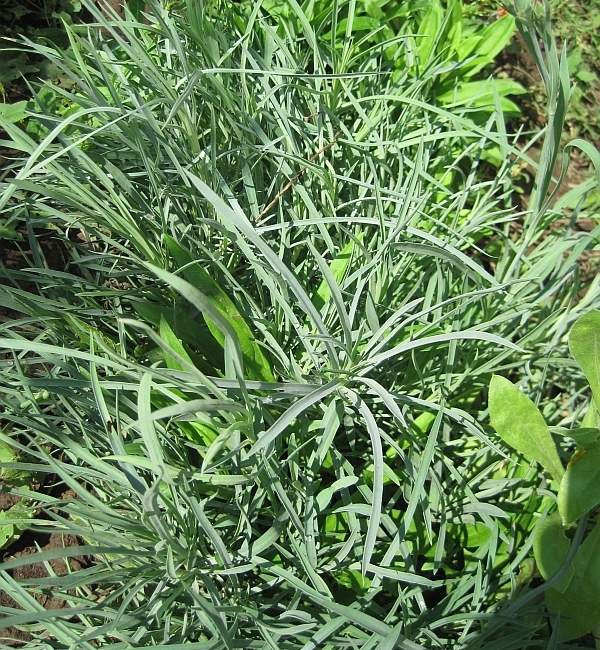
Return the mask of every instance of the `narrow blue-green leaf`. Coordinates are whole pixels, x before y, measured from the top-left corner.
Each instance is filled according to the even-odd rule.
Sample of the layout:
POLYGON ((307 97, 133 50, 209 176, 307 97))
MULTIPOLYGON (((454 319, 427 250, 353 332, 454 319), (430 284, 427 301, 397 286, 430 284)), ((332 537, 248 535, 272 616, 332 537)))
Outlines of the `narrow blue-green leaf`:
POLYGON ((399 355, 405 352, 423 347, 449 342, 455 340, 479 340, 486 341, 518 351, 522 352, 521 348, 502 338, 486 332, 467 330, 426 337, 420 339, 410 340, 396 346, 371 358, 366 361, 369 367, 373 367, 388 359, 399 355))
POLYGON ((314 404, 322 400, 336 390, 340 385, 339 380, 333 380, 327 384, 318 388, 299 400, 284 413, 266 432, 259 436, 257 441, 248 452, 248 457, 251 457, 268 445, 284 432, 294 419, 304 412, 314 404))
POLYGON ((384 476, 384 460, 380 433, 375 418, 364 401, 358 398, 356 405, 364 420, 370 438, 373 457, 373 498, 363 553, 361 568, 363 577, 366 575, 376 543, 382 512, 384 476))

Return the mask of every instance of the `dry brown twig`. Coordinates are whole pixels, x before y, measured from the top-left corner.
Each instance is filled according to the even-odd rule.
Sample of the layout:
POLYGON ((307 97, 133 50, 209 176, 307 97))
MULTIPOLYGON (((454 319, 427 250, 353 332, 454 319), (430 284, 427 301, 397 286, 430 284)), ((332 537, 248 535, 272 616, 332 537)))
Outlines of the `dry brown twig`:
POLYGON ((274 198, 261 212, 256 219, 256 223, 260 223, 261 219, 275 206, 280 199, 293 185, 306 170, 310 164, 326 151, 333 146, 341 134, 341 131, 337 131, 334 135, 333 139, 320 149, 309 159, 308 164, 302 167, 299 171, 277 194, 274 198))

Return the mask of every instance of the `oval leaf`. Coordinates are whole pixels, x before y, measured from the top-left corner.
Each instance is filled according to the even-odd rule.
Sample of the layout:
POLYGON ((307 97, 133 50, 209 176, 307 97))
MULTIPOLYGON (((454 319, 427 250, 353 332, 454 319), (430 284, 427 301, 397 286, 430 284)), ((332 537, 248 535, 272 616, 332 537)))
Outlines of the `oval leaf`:
POLYGON ((554 443, 545 421, 534 403, 518 388, 508 380, 500 376, 493 376, 489 387, 489 412, 492 425, 499 435, 505 442, 528 458, 539 462, 559 483, 565 473, 554 443))
POLYGON ((586 449, 578 451, 573 457, 569 463, 558 492, 558 507, 565 525, 571 524, 600 503, 600 445, 596 444, 586 449))
MULTIPOLYGON (((555 512, 544 520, 537 528, 534 537, 533 545, 534 557, 538 568, 544 579, 548 581, 558 572, 566 558, 570 547, 570 542, 564 533, 560 514, 555 512)), ((563 592, 567 589, 575 571, 571 565, 567 574, 555 588, 558 592, 563 592)))
POLYGON ((560 625, 558 641, 569 641, 580 637, 590 632, 600 621, 600 526, 596 524, 593 531, 585 540, 577 552, 573 564, 573 576, 568 588, 562 593, 556 589, 549 589, 546 593, 546 604, 551 614, 560 614, 560 625))
POLYGON ((596 406, 600 410, 600 311, 594 309, 577 320, 571 330, 569 337, 569 350, 582 369, 590 385, 596 406))

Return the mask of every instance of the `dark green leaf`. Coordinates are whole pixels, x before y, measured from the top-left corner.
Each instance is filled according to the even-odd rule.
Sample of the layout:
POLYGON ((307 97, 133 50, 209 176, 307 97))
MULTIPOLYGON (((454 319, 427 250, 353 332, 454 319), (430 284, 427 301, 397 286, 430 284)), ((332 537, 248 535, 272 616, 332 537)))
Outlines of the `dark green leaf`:
POLYGON ((582 369, 590 385, 597 408, 600 408, 600 311, 594 309, 577 320, 571 330, 569 337, 569 350, 582 369))
MULTIPOLYGON (((165 318, 161 314, 159 332, 162 339, 180 356, 192 365, 194 364, 185 349, 180 339, 178 339, 169 325, 165 318)), ((164 351, 164 357, 168 368, 178 370, 188 370, 181 362, 171 355, 164 351)))
POLYGON ((558 507, 565 525, 571 524, 600 503, 600 444, 596 444, 586 449, 579 450, 571 459, 561 483, 558 494, 558 507))
MULTIPOLYGON (((569 551, 570 543, 564 532, 560 514, 555 512, 544 520, 536 529, 533 544, 534 555, 537 566, 544 579, 548 581, 558 572, 565 560, 569 551)), ((564 592, 568 587, 574 572, 572 566, 566 575, 555 588, 558 592, 564 592)))
MULTIPOLYGON (((249 378, 267 381, 275 381, 269 363, 259 346, 255 341, 252 331, 234 303, 218 284, 191 254, 178 244, 174 239, 167 237, 167 246, 180 268, 183 268, 183 275, 188 282, 203 293, 206 297, 228 322, 238 336, 240 347, 244 357, 244 362, 249 372, 249 378)), ((226 338, 222 331, 207 315, 203 314, 206 323, 213 336, 223 346, 226 338)))
POLYGON ((560 622, 559 641, 567 641, 576 639, 590 632, 600 621, 600 527, 597 523, 590 535, 586 538, 576 554, 573 563, 573 576, 567 589, 562 593, 556 589, 549 589, 546 593, 546 603, 549 610, 552 614, 560 614, 560 622))

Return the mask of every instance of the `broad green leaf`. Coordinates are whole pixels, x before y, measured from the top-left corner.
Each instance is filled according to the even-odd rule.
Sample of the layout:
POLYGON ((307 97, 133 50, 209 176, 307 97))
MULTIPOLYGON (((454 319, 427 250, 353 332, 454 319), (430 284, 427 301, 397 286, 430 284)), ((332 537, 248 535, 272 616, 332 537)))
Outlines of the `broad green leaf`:
POLYGON ((576 452, 569 462, 558 492, 558 507, 565 525, 571 524, 600 503, 600 444, 596 444, 588 448, 576 452))
MULTIPOLYGON (((38 483, 37 472, 28 470, 4 467, 0 467, 0 483, 6 486, 13 487, 32 487, 34 483, 38 483)), ((27 462, 36 462, 36 459, 28 456, 27 454, 19 453, 6 443, 0 441, 0 464, 8 463, 27 462)))
MULTIPOLYGON (((161 337, 171 348, 192 365, 194 365, 189 355, 185 349, 182 342, 175 334, 162 314, 161 314, 159 330, 159 333, 161 337)), ((176 370, 187 370, 187 368, 174 357, 166 352, 164 352, 164 357, 168 368, 176 370)))
POLYGON ((434 413, 428 412, 423 412, 413 421, 412 429, 420 435, 426 435, 430 430, 434 422, 436 417, 434 413))
POLYGON ((430 8, 424 17, 420 25, 418 32, 419 37, 417 42, 419 58, 421 68, 425 67, 435 49, 436 43, 439 37, 443 19, 443 12, 439 0, 433 0, 430 8))
MULTIPOLYGON (((267 381, 275 381, 269 363, 259 346, 255 341, 252 331, 231 299, 193 257, 189 252, 184 249, 171 237, 167 237, 167 246, 179 266, 183 268, 183 275, 190 284, 202 292, 213 305, 229 323, 238 337, 245 364, 250 378, 267 381)), ((203 315, 206 323, 213 337, 224 347, 225 337, 223 333, 209 317, 203 315)))
POLYGON ((458 45, 456 49, 457 56, 459 61, 461 61, 467 58, 473 54, 475 49, 481 41, 481 35, 474 35, 462 40, 458 45))
POLYGON ((328 506, 335 492, 339 491, 354 485, 358 482, 359 478, 355 476, 346 476, 335 481, 332 485, 318 493, 316 500, 319 512, 323 512, 328 506))
POLYGON ((194 443, 204 445, 208 447, 217 439, 218 435, 217 431, 209 426, 197 421, 192 422, 176 422, 176 424, 181 431, 194 443))
POLYGON ((193 345, 197 340, 199 327, 206 327, 188 316, 180 306, 168 306, 148 301, 132 301, 132 307, 141 319, 150 324, 158 328, 162 318, 166 321, 177 337, 181 339, 185 342, 193 345))
MULTIPOLYGON (((206 423, 211 421, 207 417, 204 423, 197 419, 193 421, 175 420, 174 423, 181 432, 196 445, 210 446, 218 436, 218 434, 214 427, 210 426, 206 423)), ((169 407, 174 406, 172 401, 159 393, 156 392, 152 394, 152 406, 159 410, 154 412, 149 419, 162 416, 159 411, 168 412, 169 407)), ((185 395, 178 391, 176 393, 180 398, 185 399, 185 395)), ((185 403, 178 405, 185 409, 185 403)))
POLYGON ((14 522, 16 520, 21 520, 25 521, 34 518, 34 510, 28 507, 24 501, 20 501, 8 509, 0 512, 0 548, 5 548, 18 539, 21 534, 26 528, 14 522), (4 522, 12 522, 10 523, 2 523, 4 522))
MULTIPOLYGON (((548 581, 558 572, 567 557, 570 546, 570 540, 565 536, 560 514, 555 512, 544 520, 537 528, 534 536, 533 547, 534 555, 537 566, 544 579, 548 581)), ((573 576, 574 570, 572 565, 566 575, 555 588, 558 592, 564 592, 568 587, 573 576)))
POLYGON ((371 580, 361 574, 361 572, 356 570, 344 569, 345 570, 333 571, 332 576, 338 584, 359 594, 364 594, 370 586, 371 580))
POLYGON ((15 123, 24 119, 27 115, 26 110, 28 102, 26 100, 14 103, 0 103, 0 117, 11 123, 15 123))
POLYGON ((600 429, 600 414, 596 407, 595 400, 592 400, 584 417, 582 421, 581 428, 589 428, 600 429))
MULTIPOLYGON (((367 16, 361 16, 353 20, 352 27, 352 32, 369 31, 376 30, 380 25, 380 21, 375 18, 367 16)), ((343 19, 339 22, 337 32, 338 38, 344 38, 347 27, 347 19, 343 19)))
POLYGON ((437 98, 442 104, 469 104, 477 107, 494 104, 494 87, 501 98, 511 95, 519 95, 527 93, 526 89, 518 83, 509 79, 503 79, 491 80, 486 80, 460 83, 456 89, 452 89, 439 94, 437 98))
MULTIPOLYGON (((16 462, 16 458, 17 454, 11 446, 3 442, 0 442, 0 463, 7 463, 16 462)), ((0 478, 4 470, 4 468, 0 468, 0 478)))
POLYGON ((592 82, 597 81, 598 77, 594 73, 587 70, 579 70, 575 75, 578 80, 582 82, 587 84, 591 84, 592 82))
POLYGON ((546 604, 551 614, 560 614, 560 620, 559 641, 569 641, 580 637, 590 632, 594 627, 600 623, 600 526, 597 522, 593 530, 584 541, 575 556, 573 563, 573 576, 567 589, 562 593, 553 587, 546 592, 546 604))
MULTIPOLYGON (((474 524, 449 524, 447 528, 447 536, 452 539, 454 544, 462 548, 473 549, 479 549, 492 535, 490 527, 482 522, 477 522, 474 524)), ((433 556, 430 551, 429 555, 433 556)))
POLYGON ((600 311, 593 310, 578 319, 572 327, 569 337, 569 350, 582 369, 590 385, 596 406, 600 410, 600 311))
POLYGON ((515 32, 516 27, 514 17, 510 15, 506 15, 500 19, 492 22, 483 29, 480 34, 481 39, 477 46, 476 50, 471 54, 476 54, 477 58, 473 67, 469 67, 468 76, 474 75, 484 67, 493 62, 496 57, 508 44, 515 32))
POLYGON ((564 475, 564 470, 548 428, 541 414, 535 405, 520 389, 503 377, 494 375, 490 383, 489 396, 489 412, 492 425, 502 439, 508 444, 528 458, 539 462, 559 483, 564 475))
MULTIPOLYGON (((222 347, 214 338, 205 323, 198 322, 188 316, 185 310, 179 303, 171 307, 147 301, 132 301, 132 306, 137 314, 146 322, 160 328, 161 319, 164 319, 176 337, 189 346, 197 348, 201 353, 213 370, 208 372, 213 375, 215 369, 223 370, 222 347)), ((195 363, 204 372, 206 370, 195 363)))
MULTIPOLYGON (((331 263, 330 270, 335 280, 339 285, 342 281, 350 263, 355 246, 354 240, 351 240, 339 253, 331 263)), ((331 297, 331 290, 329 285, 324 279, 319 286, 313 298, 313 303, 319 311, 323 306, 331 297)), ((363 233, 357 238, 362 241, 363 233)))
POLYGON ((487 162, 491 164, 498 169, 501 167, 504 161, 503 155, 500 147, 494 146, 488 146, 481 154, 481 158, 487 162))
POLYGON ((492 533, 488 526, 481 522, 477 522, 474 524, 465 524, 466 537, 465 546, 468 548, 479 548, 491 537, 492 533))
POLYGON ((146 5, 145 0, 129 0, 128 6, 134 17, 138 22, 143 22, 143 13, 145 9, 146 5))
POLYGON ((19 241, 23 241, 24 239, 23 235, 15 228, 16 224, 12 226, 6 225, 8 222, 4 219, 0 219, 0 240, 12 241, 10 240, 19 241))
POLYGON ((447 3, 447 8, 449 23, 448 39, 450 42, 452 48, 455 52, 461 42, 463 21, 462 5, 460 0, 454 0, 447 3))

